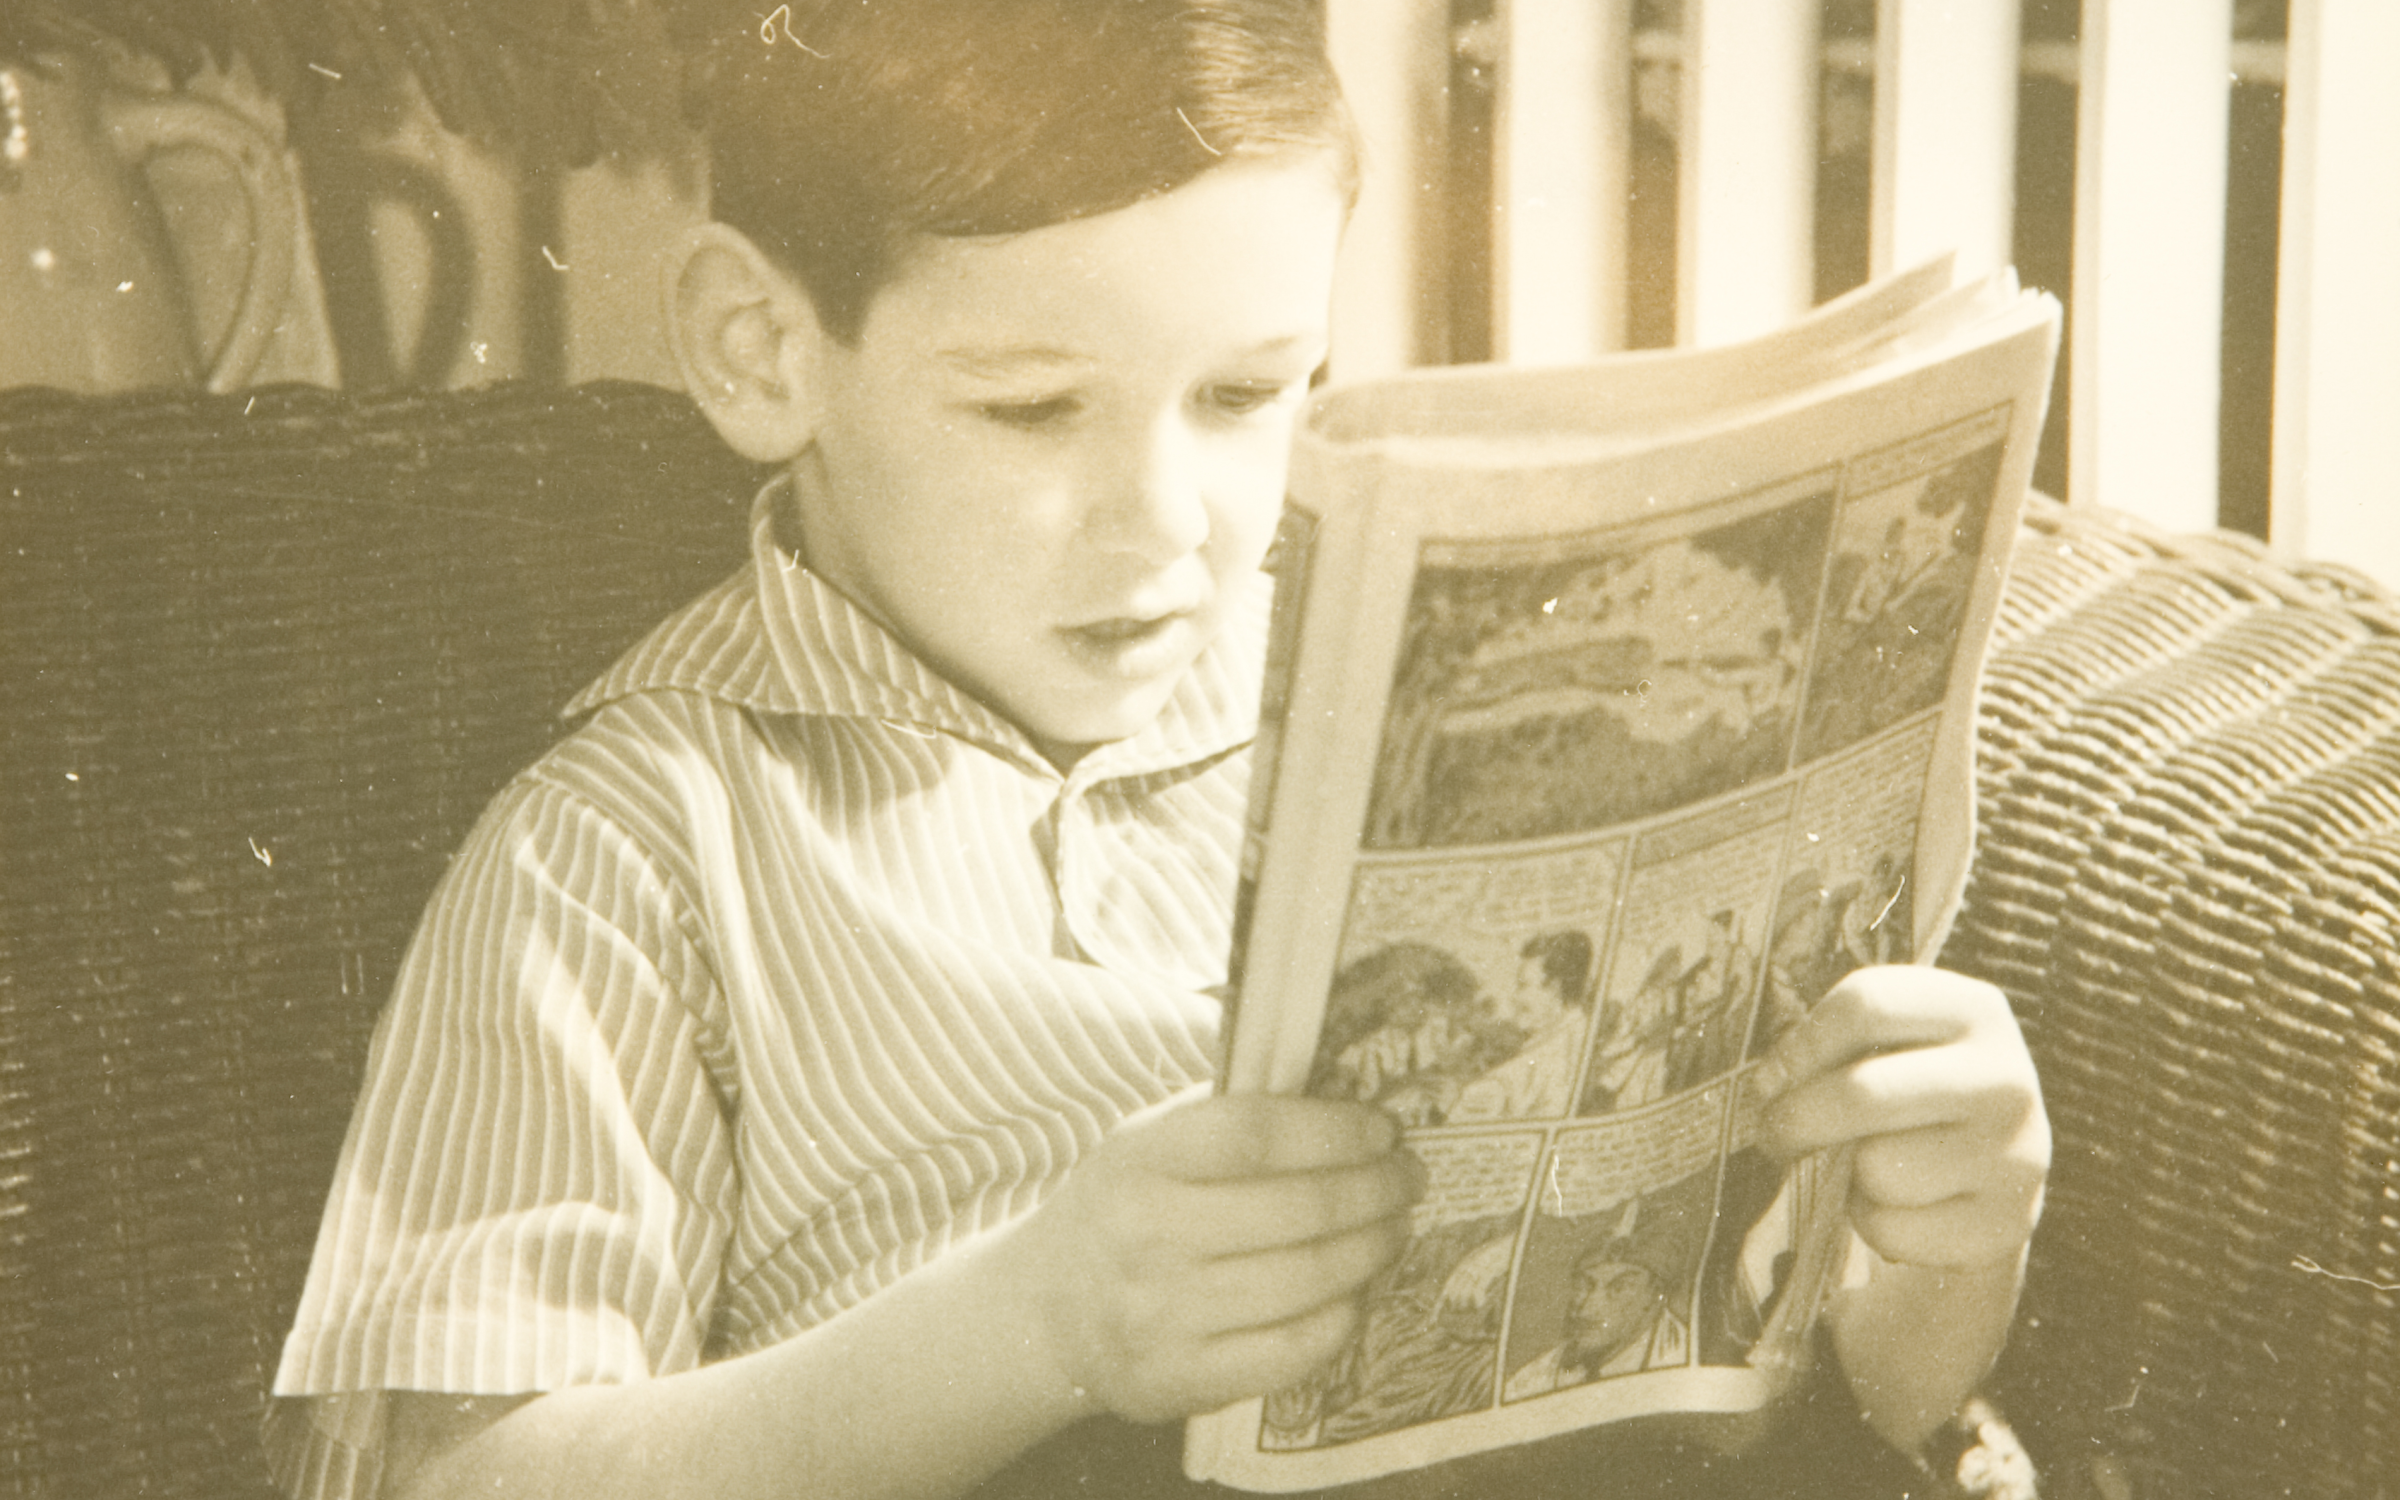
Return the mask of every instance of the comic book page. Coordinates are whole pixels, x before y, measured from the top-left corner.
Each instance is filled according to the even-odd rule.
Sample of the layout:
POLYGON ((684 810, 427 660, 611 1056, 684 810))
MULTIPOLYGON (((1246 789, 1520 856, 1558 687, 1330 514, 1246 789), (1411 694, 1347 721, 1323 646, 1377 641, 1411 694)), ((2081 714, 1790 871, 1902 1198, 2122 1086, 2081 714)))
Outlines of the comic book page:
MULTIPOLYGON (((1761 1152, 1745 1084, 1766 1046, 1850 969, 1931 956, 1962 887, 1970 841, 1972 692, 2046 396, 2056 306, 2010 294, 1871 370, 1650 447, 1597 427, 1528 440, 1520 408, 1508 444, 1485 444, 1406 388, 1397 432, 1377 428, 1374 391, 1329 394, 1303 438, 1295 475, 1238 932, 1229 1083, 1374 1102, 1401 1119, 1430 1180, 1407 1250, 1369 1292, 1361 1334, 1343 1358, 1301 1387, 1193 1423, 1186 1451, 1192 1473, 1260 1491, 1321 1487, 1607 1421, 1664 1412, 1748 1413, 1771 1403, 1805 1361, 1809 1323, 1849 1252, 1842 1162, 1778 1163, 1761 1152)), ((1572 410, 1577 372, 1492 372, 1499 393, 1547 382, 1534 406, 1572 410)))

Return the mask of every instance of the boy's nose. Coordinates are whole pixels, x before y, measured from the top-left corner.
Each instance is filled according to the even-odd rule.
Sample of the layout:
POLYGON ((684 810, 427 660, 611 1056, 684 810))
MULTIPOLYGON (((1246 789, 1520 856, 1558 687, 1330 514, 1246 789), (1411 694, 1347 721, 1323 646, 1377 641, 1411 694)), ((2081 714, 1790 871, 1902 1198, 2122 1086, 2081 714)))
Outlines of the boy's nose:
POLYGON ((1086 521, 1092 541, 1103 550, 1135 555, 1161 567, 1196 551, 1210 534, 1210 522, 1202 486, 1200 456, 1193 435, 1179 421, 1167 420, 1127 442, 1101 482, 1086 521))

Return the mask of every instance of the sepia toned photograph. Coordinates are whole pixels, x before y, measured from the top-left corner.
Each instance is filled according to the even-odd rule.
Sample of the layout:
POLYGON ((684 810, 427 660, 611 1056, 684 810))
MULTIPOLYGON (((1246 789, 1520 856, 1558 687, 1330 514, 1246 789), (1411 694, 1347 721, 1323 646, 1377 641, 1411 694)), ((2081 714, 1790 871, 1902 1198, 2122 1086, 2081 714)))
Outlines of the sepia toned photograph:
POLYGON ((2361 0, 0 0, 0 1496, 45 1500, 1194 1499, 1252 1493, 1433 1500, 2390 1500, 2400 1482, 2400 414, 2400 5, 2361 0))

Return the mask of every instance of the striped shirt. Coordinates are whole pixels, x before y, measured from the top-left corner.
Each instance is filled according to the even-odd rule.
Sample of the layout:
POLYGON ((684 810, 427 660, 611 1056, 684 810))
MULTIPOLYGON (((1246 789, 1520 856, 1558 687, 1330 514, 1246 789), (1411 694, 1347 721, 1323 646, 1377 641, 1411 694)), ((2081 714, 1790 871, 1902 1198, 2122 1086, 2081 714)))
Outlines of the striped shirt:
POLYGON ((1146 730, 1057 771, 1016 727, 951 685, 777 544, 775 487, 757 502, 751 565, 659 627, 569 707, 591 719, 499 795, 443 878, 383 1015, 274 1393, 267 1426, 277 1480, 296 1494, 371 1494, 386 1389, 502 1394, 659 1376, 786 1339, 873 1295, 960 1240, 1027 1212, 1114 1123, 1212 1073, 1231 905, 1263 646, 1267 580, 1146 730))

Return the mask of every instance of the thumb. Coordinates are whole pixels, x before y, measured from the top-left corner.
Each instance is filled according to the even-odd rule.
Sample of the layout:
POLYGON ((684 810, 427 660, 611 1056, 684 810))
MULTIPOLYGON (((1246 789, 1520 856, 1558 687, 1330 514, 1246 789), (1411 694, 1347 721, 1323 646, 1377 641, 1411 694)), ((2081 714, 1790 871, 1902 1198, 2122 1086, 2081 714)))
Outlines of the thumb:
POLYGON ((1822 1075, 1876 1055, 1955 1041, 1965 1034, 1969 1025, 1952 1002, 1938 970, 1908 966, 1883 966, 1855 970, 1830 989, 1774 1041, 1752 1079, 1765 1103, 1822 1075))

